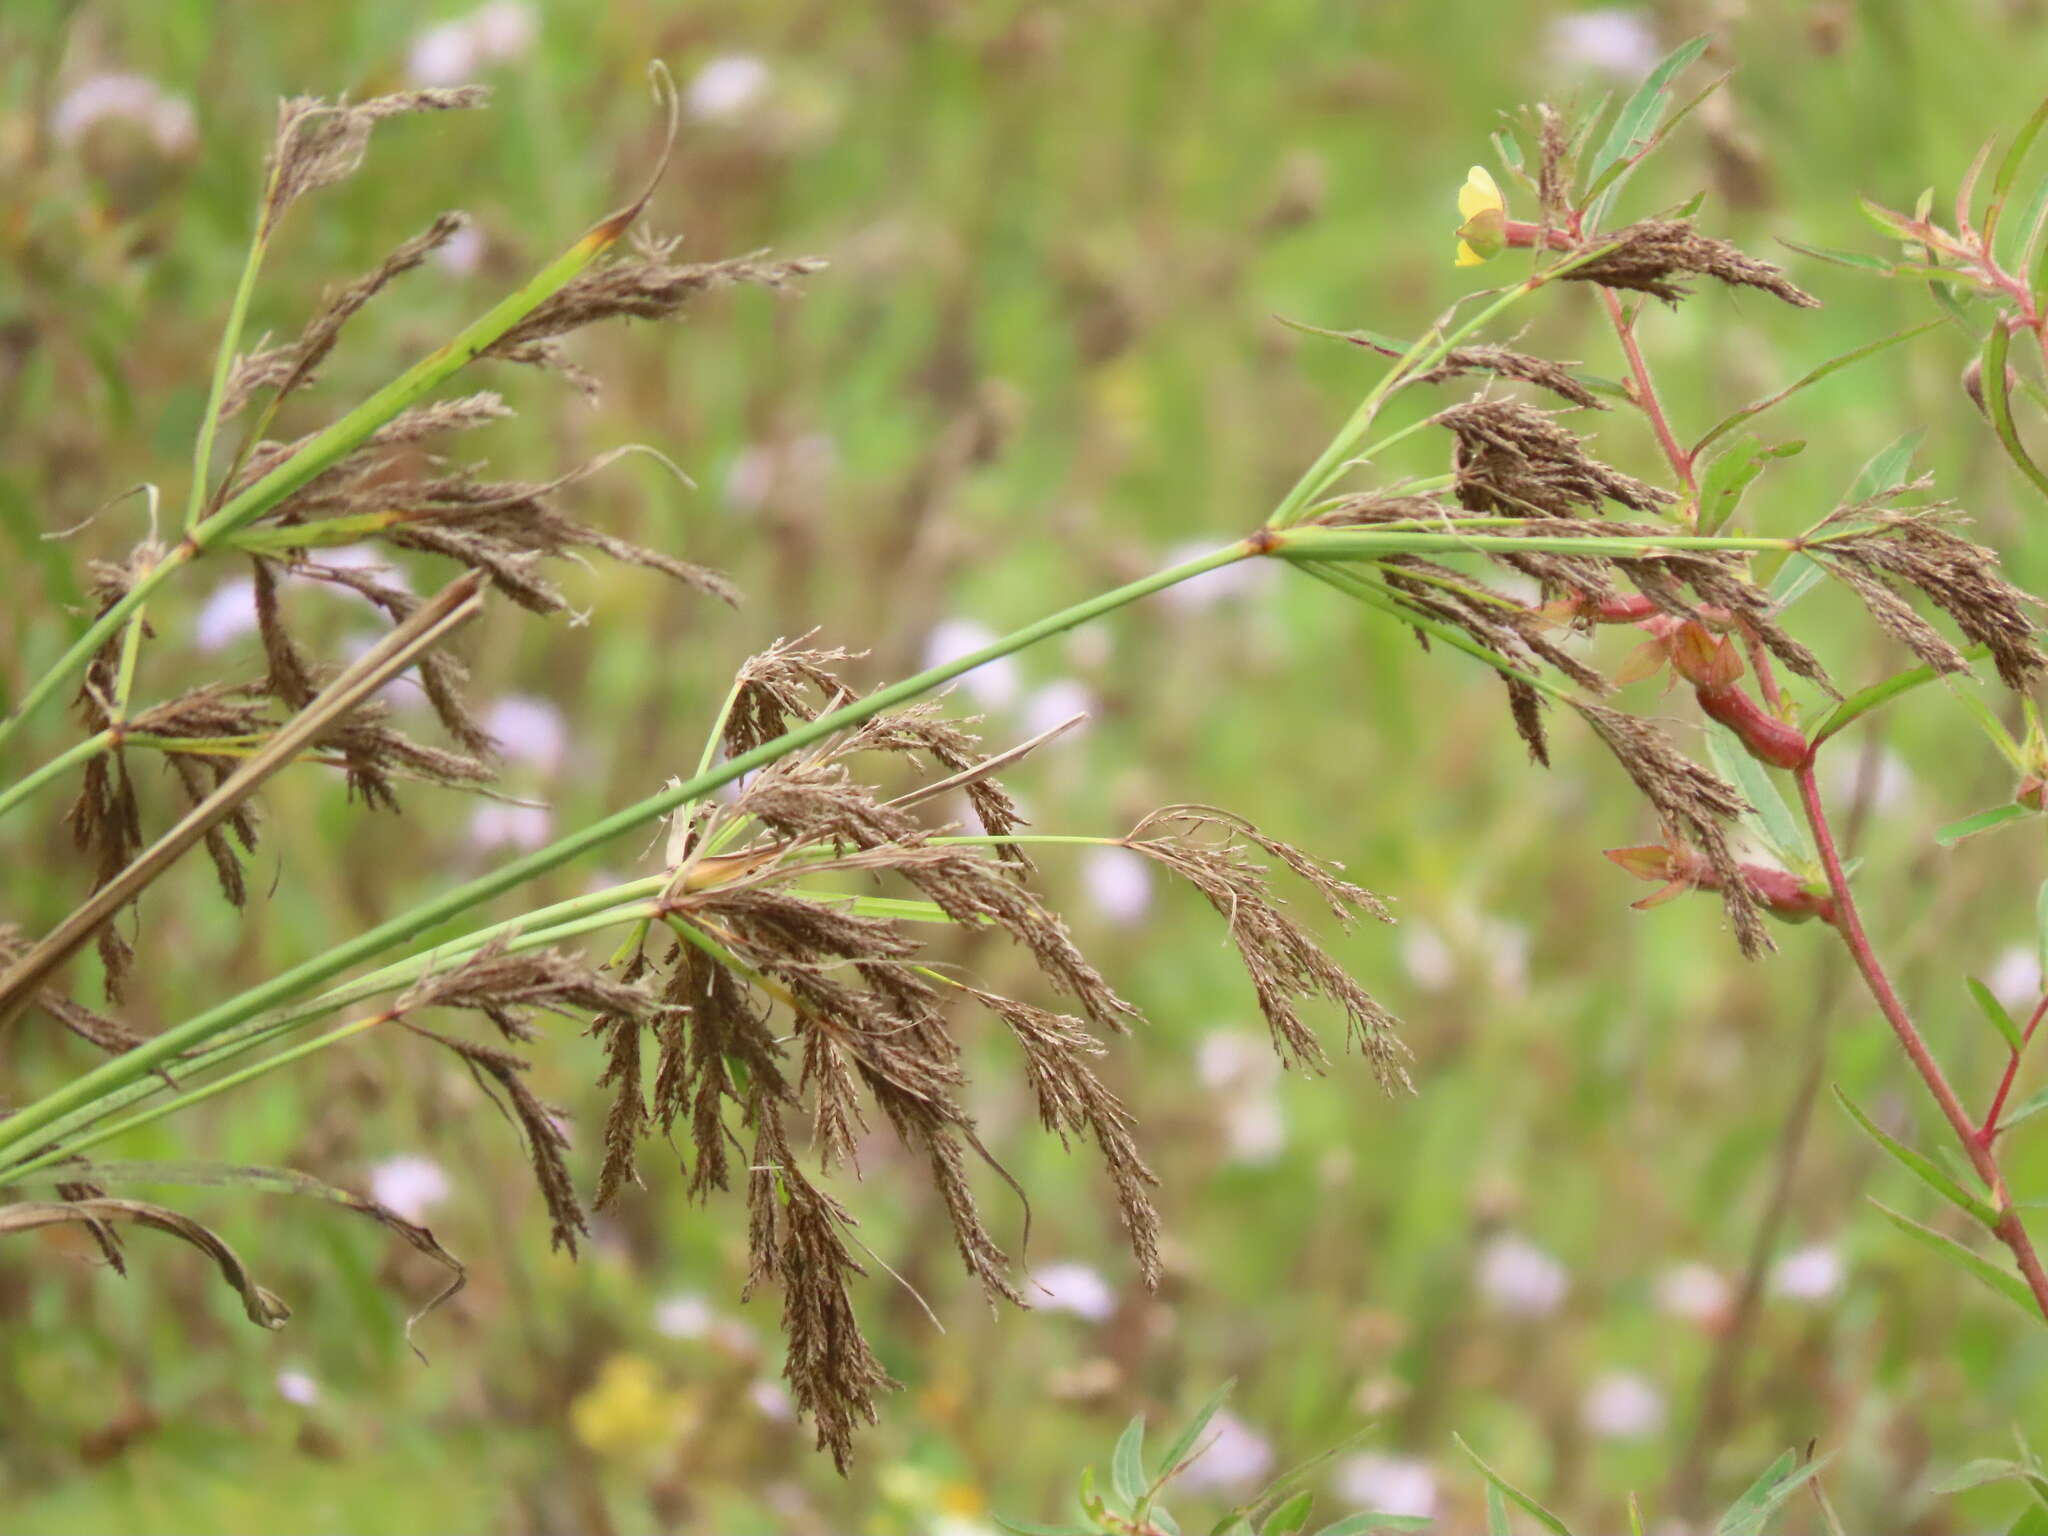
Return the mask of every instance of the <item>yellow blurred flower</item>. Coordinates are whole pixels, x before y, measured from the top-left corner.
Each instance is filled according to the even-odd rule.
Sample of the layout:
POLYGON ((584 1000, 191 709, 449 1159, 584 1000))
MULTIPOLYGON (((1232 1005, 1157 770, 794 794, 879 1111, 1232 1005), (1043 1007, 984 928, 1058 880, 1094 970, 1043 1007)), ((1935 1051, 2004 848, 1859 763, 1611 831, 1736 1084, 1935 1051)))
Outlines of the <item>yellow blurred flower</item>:
POLYGON ((1467 179, 1458 194, 1459 213, 1463 222, 1457 232, 1458 240, 1455 264, 1460 267, 1478 265, 1498 255, 1505 245, 1506 206, 1504 198, 1493 178, 1484 168, 1476 165, 1470 168, 1467 179))
POLYGON ((599 1455, 616 1458, 637 1457, 666 1447, 688 1428, 689 1400, 684 1394, 665 1389, 656 1365, 640 1355, 620 1354, 607 1358, 591 1386, 571 1403, 569 1413, 572 1428, 580 1442, 599 1455))

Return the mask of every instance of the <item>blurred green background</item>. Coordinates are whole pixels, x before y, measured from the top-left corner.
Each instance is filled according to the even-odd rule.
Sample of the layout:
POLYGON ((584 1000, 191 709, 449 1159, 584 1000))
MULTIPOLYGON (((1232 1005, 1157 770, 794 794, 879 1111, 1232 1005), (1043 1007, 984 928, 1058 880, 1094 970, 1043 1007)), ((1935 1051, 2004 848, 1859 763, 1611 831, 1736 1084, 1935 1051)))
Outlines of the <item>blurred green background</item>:
MULTIPOLYGON (((1817 1441, 1848 1529, 1958 1533, 2012 1518, 2009 1492, 1935 1496, 1940 1475, 2048 1421, 2048 1336, 1883 1224, 1864 1195, 1940 1219, 1815 1088, 1834 1081, 1901 1128, 1935 1120, 1823 930, 1782 930, 1776 959, 1743 965, 1709 900, 1630 913, 1638 888, 1598 854, 1656 831, 1610 759, 1568 722, 1544 773, 1506 730, 1497 681, 1277 569, 1175 592, 971 680, 958 695, 1000 743, 1080 706, 1095 717, 1013 780, 1040 830, 1117 833, 1160 802, 1210 800, 1331 857, 1396 902, 1402 925, 1331 941, 1406 1024, 1417 1094, 1388 1102, 1353 1057, 1316 1080, 1277 1077, 1244 979, 1204 904, 1106 857, 1048 860, 1045 878, 1087 949, 1151 1020, 1108 1058, 1162 1184, 1170 1279, 1139 1290, 1093 1157, 1044 1138, 1002 1042, 976 1043, 974 1101, 991 1147, 1032 1193, 1040 1311, 992 1315, 957 1270, 942 1209, 882 1137, 842 1192, 872 1249, 932 1303, 944 1332, 877 1265, 857 1300, 901 1391, 843 1482, 788 1417, 772 1294, 741 1304, 745 1217, 736 1199, 696 1208, 659 1155, 577 1264, 552 1254, 515 1138, 448 1059, 378 1036, 135 1136, 108 1154, 282 1163, 410 1201, 473 1274, 406 1349, 402 1322, 439 1283, 415 1253, 325 1207, 232 1190, 153 1191, 218 1228, 297 1312, 281 1334, 252 1329, 197 1254, 141 1235, 124 1283, 70 1245, 15 1237, 0 1259, 0 1522, 7 1530, 984 1532, 996 1512, 1049 1520, 1134 1410, 1174 1416, 1235 1376, 1229 1434, 1189 1477, 1218 1509, 1280 1467, 1363 1431, 1317 1478, 1326 1511, 1405 1507, 1475 1531, 1481 1488, 1451 1434, 1591 1529, 1618 1529, 1631 1488, 1675 1530, 1786 1446, 1817 1441), (1704 1408, 1737 1291, 1753 1267, 1764 1293, 1724 1411, 1704 1408)), ((1486 274, 1451 269, 1454 193, 1503 108, 1629 89, 1668 46, 1708 28, 1732 83, 1628 189, 1630 217, 1707 190, 1703 226, 1789 264, 1819 313, 1713 290, 1642 328, 1681 433, 1931 309, 1925 295, 1792 257, 1770 238, 1882 250, 1854 203, 1950 194, 1979 141, 2024 119, 2048 75, 2048 30, 2035 3, 1737 3, 1604 9, 1366 0, 507 4, 9 3, 0 9, 0 681, 15 692, 60 650, 87 559, 119 554, 143 532, 137 500, 52 543, 138 479, 182 491, 214 342, 243 256, 276 97, 485 80, 494 108, 381 128, 363 174, 294 211, 257 291, 250 334, 292 335, 318 296, 454 205, 480 230, 360 318, 291 429, 343 408, 494 299, 640 185, 659 141, 645 66, 666 60, 684 91, 684 129, 647 221, 702 258, 766 248, 831 258, 800 295, 722 294, 668 328, 617 327, 574 344, 607 385, 595 408, 560 380, 493 370, 519 414, 461 450, 536 478, 627 441, 658 446, 699 489, 630 458, 572 493, 592 521, 730 571, 748 596, 736 612, 612 566, 568 573, 582 626, 495 610, 471 641, 479 697, 526 753, 511 782, 571 828, 687 769, 736 664, 770 639, 820 626, 871 683, 1252 527, 1320 448, 1380 365, 1274 318, 1410 334, 1486 274)), ((2021 831, 1940 852, 1930 829, 2011 793, 1955 704, 1931 691, 1837 749, 1874 935, 1972 1101, 2000 1062, 1962 977, 2030 1002, 2038 840, 2021 831)), ((134 1023, 152 1031, 499 858, 536 820, 418 786, 399 817, 365 815, 312 768, 275 783, 246 920, 186 867, 144 901, 134 1023)), ((1867 457, 1905 430, 2027 586, 2048 582, 2030 506, 1957 385, 1968 342, 1949 330, 1885 355, 1767 417, 1766 438, 1808 440, 1744 506, 1762 532, 1794 532, 1825 512, 1867 457)), ((153 616, 139 699, 260 665, 234 570, 201 571, 153 616)), ((1 918, 47 928, 86 890, 53 795, 0 829, 1 918)), ((1804 632, 1851 685, 1903 664, 1847 600, 1809 598, 1804 632)), ((1524 346, 1622 372, 1591 292, 1531 305, 1524 346)), ((0 1092, 14 1102, 87 1064, 87 1048, 33 1020, 6 1038, 0 1092)), ((590 1116, 597 1053, 564 1024, 540 1052, 535 1086, 590 1116)), ((374 628, 368 611, 307 591, 292 611, 339 650, 374 628)), ((1597 423, 1606 458, 1655 474, 1643 424, 1619 411, 1597 423)), ((2048 1192, 2048 1132, 2009 1147, 2018 1194, 2048 1192)), ((1625 697, 1700 745, 1689 703, 1648 682, 1625 697)), ((649 868, 635 843, 536 898, 649 868)), ((1382 470, 1441 473, 1444 442, 1419 433, 1382 470)), ((1002 946, 962 949, 992 985, 1031 985, 1002 946)), ((49 711, 7 767, 43 761, 71 739, 49 711)), ((1022 1212, 991 1177, 984 1207, 1013 1246, 1022 1212)))

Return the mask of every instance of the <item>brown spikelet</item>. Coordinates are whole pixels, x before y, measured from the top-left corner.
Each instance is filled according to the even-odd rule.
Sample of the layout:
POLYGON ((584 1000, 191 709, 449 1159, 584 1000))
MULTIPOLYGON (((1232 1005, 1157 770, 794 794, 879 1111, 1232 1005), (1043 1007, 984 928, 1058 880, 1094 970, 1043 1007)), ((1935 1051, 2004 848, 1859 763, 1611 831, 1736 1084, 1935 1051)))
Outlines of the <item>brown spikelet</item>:
POLYGON ((1573 365, 1556 362, 1496 345, 1482 344, 1452 348, 1436 367, 1414 376, 1413 383, 1430 384, 1477 373, 1511 379, 1540 388, 1582 408, 1608 410, 1607 403, 1569 372, 1573 365))
POLYGON ((347 178, 361 165, 374 125, 393 116, 482 106, 489 92, 477 85, 449 89, 426 89, 384 96, 354 104, 299 97, 282 101, 267 173, 260 235, 266 238, 293 203, 306 194, 347 178))
POLYGON ((1457 475, 1457 500, 1470 511, 1515 516, 1572 517, 1579 508, 1598 514, 1608 498, 1638 511, 1650 512, 1677 499, 1674 494, 1613 469, 1585 455, 1581 437, 1556 424, 1551 415, 1518 402, 1481 396, 1441 412, 1434 420, 1452 432, 1457 442, 1452 464, 1457 475))
POLYGON ((1744 955, 1756 959, 1775 948, 1758 912, 1747 881, 1727 837, 1725 824, 1752 809, 1732 786, 1684 756, 1659 730, 1640 719, 1597 705, 1573 699, 1572 704, 1617 759, 1668 828, 1701 851, 1719 877, 1723 904, 1744 955))
POLYGON ((1819 308, 1820 301, 1792 283, 1781 268, 1746 255, 1730 243, 1700 234, 1688 219, 1649 219, 1596 239, 1601 246, 1619 240, 1619 247, 1562 274, 1565 280, 1593 282, 1609 288, 1646 292, 1674 306, 1691 293, 1682 278, 1705 275, 1727 285, 1757 288, 1799 308, 1819 308))
MULTIPOLYGON (((2048 671, 2048 659, 2035 640, 2031 612, 2043 604, 2005 579, 1995 552, 1967 540, 1951 529, 1961 518, 1946 503, 1908 510, 1866 505, 1839 510, 1822 524, 1820 531, 1854 522, 1857 531, 1808 544, 1805 551, 1852 587, 1881 626, 1939 672, 1965 671, 1968 661, 1897 596, 1898 585, 1915 588, 1950 616, 1968 639, 1987 648, 2006 687, 2023 694, 2048 671)), ((1924 489, 1924 479, 1899 491, 1924 489)))
MULTIPOLYGON (((1340 1006, 1348 1018, 1350 1038, 1370 1061, 1384 1089, 1408 1086, 1394 1019, 1315 942, 1305 929, 1284 914, 1269 887, 1265 868, 1244 854, 1241 839, 1271 852, 1282 845, 1266 838, 1246 839, 1244 823, 1196 808, 1174 807, 1144 819, 1126 839, 1126 844, 1191 883, 1225 919, 1231 940, 1245 966, 1281 1061, 1320 1070, 1328 1060, 1318 1040, 1299 1015, 1296 1001, 1319 995, 1340 1006), (1197 841, 1202 832, 1221 833, 1220 837, 1197 841)), ((1347 893, 1358 890, 1327 876, 1314 882, 1320 894, 1347 922, 1362 910, 1386 921, 1385 909, 1374 899, 1358 900, 1347 893)))
POLYGON ((724 724, 723 743, 727 756, 738 756, 783 734, 791 723, 811 720, 834 700, 851 694, 831 668, 853 658, 845 649, 807 648, 811 633, 791 639, 781 639, 743 663, 735 679, 733 702, 724 724))
POLYGON ((607 1063, 595 1086, 612 1088, 614 1095, 603 1132, 604 1153, 593 1203, 595 1209, 604 1210, 626 1184, 639 1185, 635 1154, 639 1140, 649 1119, 641 1081, 641 1051, 643 1023, 639 1017, 620 1014, 600 1015, 588 1032, 602 1037, 607 1063))

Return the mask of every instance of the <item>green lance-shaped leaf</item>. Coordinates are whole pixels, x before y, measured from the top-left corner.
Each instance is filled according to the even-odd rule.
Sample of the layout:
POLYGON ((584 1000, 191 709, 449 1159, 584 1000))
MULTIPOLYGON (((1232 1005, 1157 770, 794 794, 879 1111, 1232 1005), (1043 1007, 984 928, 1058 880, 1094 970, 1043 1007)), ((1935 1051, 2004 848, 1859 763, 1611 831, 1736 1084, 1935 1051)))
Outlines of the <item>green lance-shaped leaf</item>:
POLYGON ((1762 1475, 1743 1492, 1715 1526, 1713 1536, 1759 1536, 1773 1516, 1794 1493, 1811 1481, 1826 1464, 1829 1458, 1820 1458, 1799 1467, 1793 1452, 1789 1450, 1780 1455, 1762 1475))
POLYGON ((1606 138, 1588 168, 1588 201, 1612 183, 1609 172, 1647 145, 1666 109, 1666 97, 1672 80, 1704 52, 1710 40, 1704 33, 1677 47, 1659 63, 1621 107, 1606 138))
POLYGON ((1803 819, 1794 813, 1784 799, 1769 769, 1751 755, 1729 728, 1710 721, 1708 733, 1708 749, 1718 771, 1736 787, 1753 808, 1753 814, 1741 818, 1781 863, 1797 872, 1809 875, 1819 872, 1819 859, 1803 819))
MULTIPOLYGON (((1779 392, 1744 406, 1715 424, 1693 447, 1695 457, 1712 443, 1742 423, 1831 376, 1886 349, 1937 327, 1944 322, 1934 320, 1901 330, 1829 359, 1779 392)), ((1915 445, 1924 430, 1911 435, 1915 445)), ((1863 499, 1852 492, 1851 501, 1863 499)))
POLYGON ((1961 1266, 1984 1284, 2028 1313, 2038 1321, 2042 1315, 2030 1291, 2022 1279, 1953 1239, 1873 1199, 1870 1203, 1905 1234, 1961 1266))
POLYGON ((1227 1381, 1212 1394, 1169 1446, 1163 1456, 1151 1486, 1155 1492, 1187 1463, 1201 1436, 1227 1399, 1236 1384, 1234 1379, 1227 1381))
POLYGON ((1555 1536, 1572 1536, 1570 1530, 1560 1518, 1545 1508, 1530 1496, 1504 1479, 1460 1436, 1454 1435, 1454 1440, 1458 1447, 1476 1466, 1494 1490, 1527 1512, 1555 1536))
POLYGON ((1130 1420, 1116 1443, 1111 1460, 1111 1477, 1112 1489, 1128 1508, 1135 1508, 1146 1495, 1147 1483, 1142 1464, 1143 1454, 1144 1418, 1141 1413, 1130 1420))
POLYGON ((1934 833, 1936 843, 1943 847, 1952 847, 1967 839, 2019 819, 2037 814, 2029 808, 2013 802, 2008 802, 1978 812, 1942 826, 1934 833))
POLYGON ((1697 530, 1704 535, 1716 533, 1731 520, 1749 486, 1762 474, 1770 459, 1795 456, 1806 447, 1802 440, 1768 448, 1752 434, 1744 434, 1711 461, 1699 484, 1697 530))
POLYGON ((2025 1040, 2020 1028, 2003 1005, 1983 982, 1973 977, 1967 979, 1968 989, 1981 1011, 2005 1041, 2014 1056, 2019 1054, 2025 1049, 2025 1040))
POLYGON ((1290 1496, 1279 1504, 1266 1519, 1260 1528, 1260 1536, 1298 1536, 1305 1526, 1313 1505, 1313 1492, 1305 1489, 1290 1496))
POLYGON ((1993 242, 2010 191, 2027 156, 2044 125, 2048 123, 2048 98, 2044 98, 2013 140, 1994 175, 1992 194, 1984 213, 1982 229, 1983 238, 1988 243, 1993 242))
POLYGON ((2013 463, 2044 496, 2048 496, 2048 476, 2033 459, 2020 438, 2012 414, 2007 375, 2007 359, 2011 336, 2001 318, 1992 324, 1984 347, 1981 377, 1986 409, 2000 443, 2013 463))
POLYGON ((1949 1203, 1964 1211, 1988 1229, 1996 1227, 1998 1216, 1989 1203, 1962 1186, 1928 1157, 1906 1146, 1880 1127, 1837 1085, 1833 1091, 1842 1107, 1881 1148, 1949 1203))
POLYGON ((1372 1533, 1428 1531, 1435 1524, 1431 1517, 1374 1512, 1359 1512, 1344 1517, 1319 1529, 1313 1536, 1372 1536, 1372 1533))
MULTIPOLYGON (((1923 665, 1902 672, 1853 694, 1833 708, 1814 730, 1812 739, 1816 748, 1859 718, 1889 703, 1906 693, 1949 675, 1923 665)), ((1985 659, 1989 653, 1988 648, 1980 644, 1962 652, 1966 659, 1973 662, 1985 659)), ((1813 562, 1795 556, 1793 561, 1787 561, 1787 570, 1796 561, 1818 572, 1813 562)))

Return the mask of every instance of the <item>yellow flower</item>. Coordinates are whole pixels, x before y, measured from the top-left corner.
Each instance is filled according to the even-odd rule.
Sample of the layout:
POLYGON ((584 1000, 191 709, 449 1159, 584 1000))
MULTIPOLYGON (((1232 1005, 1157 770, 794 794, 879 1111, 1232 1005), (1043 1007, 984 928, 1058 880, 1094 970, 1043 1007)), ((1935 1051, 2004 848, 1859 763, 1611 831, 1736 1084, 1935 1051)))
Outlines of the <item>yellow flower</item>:
POLYGON ((568 1417, 579 1441, 602 1456, 631 1459, 660 1452, 688 1428, 689 1402, 685 1395, 667 1390, 654 1363, 641 1356, 617 1353, 605 1361, 594 1383, 571 1403, 568 1417))
POLYGON ((1483 167, 1473 165, 1458 195, 1458 207, 1463 223, 1457 232, 1458 241, 1455 263, 1459 267, 1478 265, 1498 255, 1505 245, 1506 208, 1504 198, 1492 177, 1483 167))

